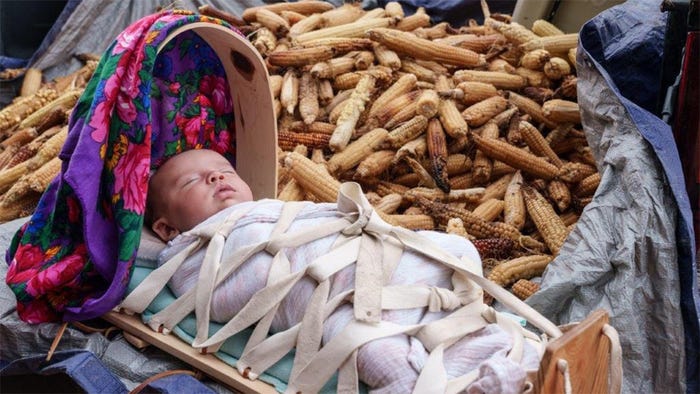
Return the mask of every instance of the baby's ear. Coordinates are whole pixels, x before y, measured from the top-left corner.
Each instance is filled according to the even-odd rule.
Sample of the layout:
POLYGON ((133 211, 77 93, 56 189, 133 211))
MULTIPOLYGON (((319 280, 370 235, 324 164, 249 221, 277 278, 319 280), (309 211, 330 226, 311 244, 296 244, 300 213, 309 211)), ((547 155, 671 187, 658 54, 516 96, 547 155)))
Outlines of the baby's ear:
POLYGON ((180 231, 170 225, 165 218, 161 217, 154 221, 151 228, 158 236, 162 240, 166 242, 170 241, 178 235, 180 231))

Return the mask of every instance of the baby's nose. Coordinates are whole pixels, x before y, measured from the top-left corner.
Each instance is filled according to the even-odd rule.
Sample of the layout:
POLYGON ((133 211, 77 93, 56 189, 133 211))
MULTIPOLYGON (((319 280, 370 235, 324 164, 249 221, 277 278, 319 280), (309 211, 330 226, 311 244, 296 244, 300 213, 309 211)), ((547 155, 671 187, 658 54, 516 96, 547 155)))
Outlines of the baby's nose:
POLYGON ((210 183, 214 183, 218 181, 219 180, 223 180, 224 178, 224 174, 217 171, 215 171, 211 173, 210 174, 208 178, 208 179, 210 183))

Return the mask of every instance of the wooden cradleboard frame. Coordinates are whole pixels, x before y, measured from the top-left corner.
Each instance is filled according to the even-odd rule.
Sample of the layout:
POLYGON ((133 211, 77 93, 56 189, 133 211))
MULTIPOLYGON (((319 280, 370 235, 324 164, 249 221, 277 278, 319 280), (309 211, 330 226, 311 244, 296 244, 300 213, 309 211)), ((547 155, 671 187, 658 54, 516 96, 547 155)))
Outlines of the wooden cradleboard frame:
MULTIPOLYGON (((559 360, 565 360, 570 369, 569 373, 572 393, 608 393, 609 357, 611 350, 610 340, 603 332, 603 328, 608 322, 608 313, 603 310, 596 310, 589 314, 587 318, 578 324, 569 326, 564 335, 548 343, 536 377, 532 377, 534 393, 566 393, 566 377, 558 368, 559 360)), ((276 393, 275 387, 259 380, 254 381, 242 376, 236 368, 222 361, 211 354, 202 354, 172 334, 163 334, 155 332, 142 322, 139 316, 112 311, 106 314, 102 318, 127 333, 170 354, 215 380, 234 390, 246 393, 276 393)))
POLYGON ((277 124, 269 82, 268 72, 262 58, 255 48, 243 36, 224 26, 205 22, 194 22, 183 26, 171 32, 158 47, 159 53, 166 44, 178 35, 186 31, 193 30, 216 52, 224 68, 231 95, 235 120, 236 170, 241 177, 251 188, 254 199, 275 198, 277 194, 277 124))

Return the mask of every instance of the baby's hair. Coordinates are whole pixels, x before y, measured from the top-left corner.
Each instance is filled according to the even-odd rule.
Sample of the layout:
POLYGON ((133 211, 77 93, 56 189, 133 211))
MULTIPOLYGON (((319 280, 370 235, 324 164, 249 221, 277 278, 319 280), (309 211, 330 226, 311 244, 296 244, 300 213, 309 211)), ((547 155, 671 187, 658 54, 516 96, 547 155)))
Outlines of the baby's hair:
POLYGON ((144 226, 151 228, 157 216, 156 199, 156 195, 157 193, 155 189, 151 187, 152 185, 151 179, 152 180, 157 171, 155 169, 150 171, 149 178, 149 186, 148 184, 146 203, 144 214, 144 226))

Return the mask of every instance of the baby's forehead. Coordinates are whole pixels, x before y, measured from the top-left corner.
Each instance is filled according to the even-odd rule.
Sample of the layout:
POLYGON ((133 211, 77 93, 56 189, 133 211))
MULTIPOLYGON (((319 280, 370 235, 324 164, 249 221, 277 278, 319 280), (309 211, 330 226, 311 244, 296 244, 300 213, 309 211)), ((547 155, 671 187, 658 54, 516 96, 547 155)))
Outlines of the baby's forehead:
POLYGON ((166 175, 166 177, 175 176, 198 171, 202 169, 216 168, 216 169, 229 167, 233 167, 231 163, 223 156, 213 151, 207 150, 192 150, 184 152, 172 157, 160 166, 156 173, 166 175))

